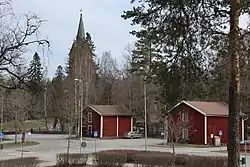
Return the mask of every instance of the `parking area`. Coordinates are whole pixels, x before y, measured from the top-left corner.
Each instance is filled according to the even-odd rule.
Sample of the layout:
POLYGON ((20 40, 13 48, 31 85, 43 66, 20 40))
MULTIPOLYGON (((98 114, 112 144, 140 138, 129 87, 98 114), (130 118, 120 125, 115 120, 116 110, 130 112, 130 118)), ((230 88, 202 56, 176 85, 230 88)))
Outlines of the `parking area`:
MULTIPOLYGON (((24 156, 35 156, 44 161, 48 161, 43 164, 45 165, 52 165, 56 163, 56 154, 61 153, 65 153, 67 149, 67 135, 47 135, 37 134, 35 135, 27 136, 27 140, 30 140, 40 142, 40 144, 35 146, 28 146, 24 148, 25 152, 24 151, 24 156)), ((103 150, 118 149, 126 149, 145 150, 145 138, 139 139, 110 139, 104 140, 89 138, 85 138, 84 140, 87 144, 83 151, 87 153, 91 153, 97 151, 103 150)), ((202 148, 180 147, 176 147, 176 153, 209 156, 226 156, 226 153, 210 152, 213 151, 226 150, 226 147, 218 148, 219 147, 213 148, 214 147, 208 148, 202 148)), ((155 145, 163 142, 163 139, 155 139, 149 138, 147 141, 147 150, 158 151, 170 152, 173 150, 169 147, 160 147, 155 145)), ((21 156, 20 149, 11 148, 13 149, 9 149, 3 150, 3 158, 5 159, 16 158, 21 156)), ((70 153, 80 153, 80 140, 71 140, 70 153)), ((14 136, 12 135, 8 138, 13 138, 14 136)), ((250 163, 250 159, 248 156, 247 161, 248 159, 250 163)))

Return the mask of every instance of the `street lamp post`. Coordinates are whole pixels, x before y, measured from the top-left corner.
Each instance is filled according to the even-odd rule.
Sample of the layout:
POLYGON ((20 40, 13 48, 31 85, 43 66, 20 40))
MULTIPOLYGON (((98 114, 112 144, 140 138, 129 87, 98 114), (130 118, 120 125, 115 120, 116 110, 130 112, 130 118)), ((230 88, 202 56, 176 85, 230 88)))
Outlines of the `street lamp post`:
POLYGON ((83 105, 83 83, 82 79, 77 79, 76 77, 75 81, 79 81, 81 85, 81 89, 80 93, 81 91, 80 106, 80 154, 82 150, 81 148, 82 138, 83 133, 82 128, 83 128, 82 123, 83 115, 82 111, 83 107, 82 103, 83 105))
MULTIPOLYGON (((145 147, 145 150, 147 150, 147 136, 148 132, 147 127, 147 78, 148 80, 147 76, 144 76, 143 92, 144 96, 144 130, 145 144, 144 143, 145 147)), ((149 66, 145 66, 147 67, 142 67, 142 68, 147 75, 150 69, 149 68, 149 66)))
POLYGON ((145 140, 145 150, 147 150, 147 89, 146 76, 144 79, 144 118, 145 116, 144 120, 145 122, 144 121, 144 126, 145 140))

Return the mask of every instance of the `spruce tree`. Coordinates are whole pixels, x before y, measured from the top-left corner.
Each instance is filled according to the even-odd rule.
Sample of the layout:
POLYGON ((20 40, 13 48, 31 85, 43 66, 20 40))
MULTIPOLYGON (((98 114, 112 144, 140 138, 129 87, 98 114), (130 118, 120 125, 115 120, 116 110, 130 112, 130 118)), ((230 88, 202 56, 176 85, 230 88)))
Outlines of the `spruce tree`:
POLYGON ((66 78, 64 73, 63 68, 60 64, 57 68, 55 75, 52 80, 52 85, 53 89, 52 94, 53 108, 52 109, 56 114, 55 120, 54 123, 54 128, 55 128, 58 122, 59 119, 60 123, 62 130, 64 130, 65 116, 65 112, 64 114, 65 109, 64 92, 64 86, 65 78, 66 78))
POLYGON ((28 85, 30 90, 33 95, 37 95, 40 94, 43 89, 43 81, 42 66, 40 58, 37 52, 35 52, 35 53, 29 67, 28 72, 29 73, 28 78, 28 85))

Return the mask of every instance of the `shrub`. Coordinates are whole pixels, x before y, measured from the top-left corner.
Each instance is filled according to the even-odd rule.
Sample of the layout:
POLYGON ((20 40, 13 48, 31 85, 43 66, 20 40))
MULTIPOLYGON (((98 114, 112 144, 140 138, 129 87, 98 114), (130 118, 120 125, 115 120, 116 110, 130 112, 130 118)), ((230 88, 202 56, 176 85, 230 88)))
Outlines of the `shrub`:
POLYGON ((227 165, 227 157, 221 157, 207 156, 209 157, 201 156, 190 156, 189 160, 187 161, 186 162, 185 166, 188 167, 219 167, 217 166, 222 167, 226 167, 227 165))
POLYGON ((187 165, 190 160, 190 156, 185 154, 177 154, 173 157, 175 157, 175 165, 178 166, 183 166, 187 165))
POLYGON ((127 158, 127 163, 135 163, 135 159, 136 155, 146 155, 144 156, 150 155, 154 156, 155 155, 161 155, 168 156, 173 154, 168 152, 151 151, 133 150, 129 150, 123 149, 125 150, 111 150, 101 151, 101 153, 112 153, 116 154, 114 153, 126 154, 127 158))
POLYGON ((57 166, 60 167, 66 167, 70 166, 74 167, 81 166, 85 166, 87 162, 88 158, 88 154, 79 154, 81 153, 75 154, 68 154, 67 156, 67 153, 60 153, 62 154, 57 154, 57 166))
POLYGON ((126 154, 122 153, 106 152, 100 152, 95 154, 93 160, 93 164, 99 167, 121 167, 127 162, 127 158, 126 154))
POLYGON ((39 161, 37 157, 28 157, 24 158, 12 159, 0 161, 0 165, 6 167, 37 167, 39 163, 39 161))
POLYGON ((175 156, 171 155, 166 156, 162 155, 153 155, 147 154, 149 155, 144 154, 146 155, 140 154, 142 155, 138 154, 140 155, 136 155, 135 160, 135 164, 140 166, 165 166, 163 167, 173 166, 175 161, 175 156))
MULTIPOLYGON (((183 167, 226 167, 227 158, 225 157, 216 157, 194 156, 183 154, 176 154, 174 157, 173 154, 168 152, 150 151, 129 150, 109 150, 100 152, 101 154, 120 155, 126 155, 127 161, 125 162, 130 163, 134 163, 138 166, 164 166, 166 167, 176 165, 174 166, 183 167)), ((115 163, 115 159, 113 159, 112 162, 115 163)), ((106 162, 106 166, 110 165, 106 162)), ((105 159, 104 156, 103 159, 105 159)))

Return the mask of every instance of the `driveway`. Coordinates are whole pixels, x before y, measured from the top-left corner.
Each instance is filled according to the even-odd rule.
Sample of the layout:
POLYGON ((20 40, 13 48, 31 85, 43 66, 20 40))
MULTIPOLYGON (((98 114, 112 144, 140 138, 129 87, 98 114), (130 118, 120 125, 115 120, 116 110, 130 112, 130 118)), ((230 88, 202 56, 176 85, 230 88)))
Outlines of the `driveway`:
MULTIPOLYGON (((25 152, 24 151, 24 156, 35 156, 42 160, 47 161, 40 166, 45 166, 54 165, 56 162, 56 154, 61 153, 65 153, 67 149, 67 135, 51 135, 45 134, 43 135, 39 134, 35 134, 30 136, 27 136, 27 140, 37 141, 41 143, 35 146, 29 146, 24 148, 25 152)), ((87 144, 86 148, 84 148, 84 152, 89 153, 95 152, 95 145, 96 147, 96 151, 115 149, 128 149, 143 150, 145 149, 144 145, 145 139, 115 139, 111 140, 89 139, 84 140, 87 144)), ((181 148, 176 148, 176 153, 181 153, 193 155, 216 156, 228 156, 224 153, 210 152, 213 151, 219 151, 221 148, 190 148, 186 147, 181 148)), ((152 146, 163 142, 162 139, 148 139, 147 142, 148 148, 146 149, 154 151, 173 152, 171 148, 162 147, 158 147, 152 146)), ((20 148, 18 149, 9 149, 3 150, 3 159, 7 159, 16 158, 21 156, 20 148)), ((70 153, 80 153, 80 140, 71 140, 71 144, 70 153)), ((250 158, 248 155, 246 160, 250 162, 250 158)), ((221 150, 226 150, 226 147, 222 147, 221 150)), ((15 136, 11 135, 9 138, 13 138, 15 136)), ((250 163, 249 166, 250 167, 250 163)))

